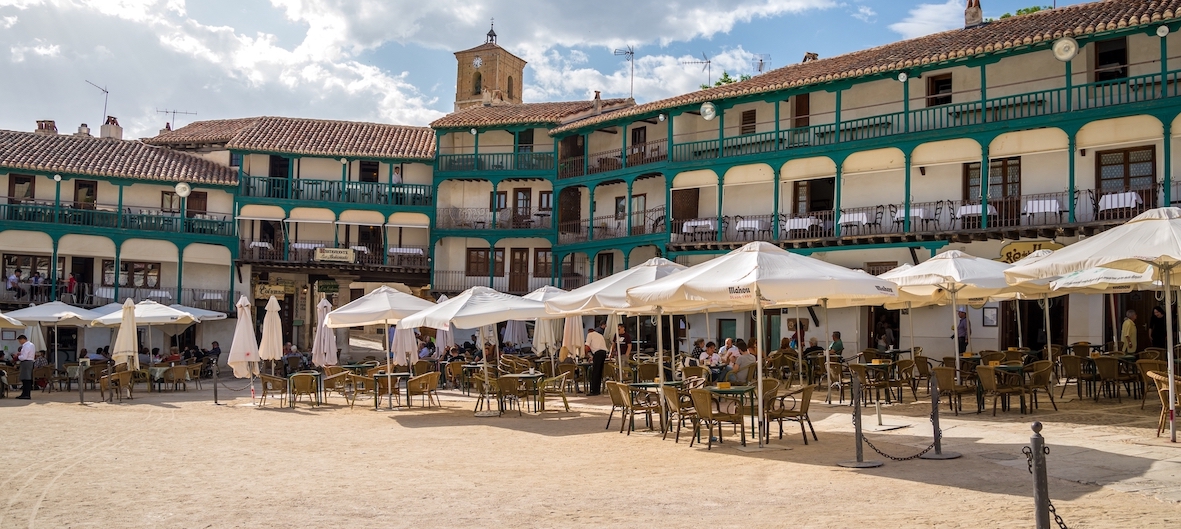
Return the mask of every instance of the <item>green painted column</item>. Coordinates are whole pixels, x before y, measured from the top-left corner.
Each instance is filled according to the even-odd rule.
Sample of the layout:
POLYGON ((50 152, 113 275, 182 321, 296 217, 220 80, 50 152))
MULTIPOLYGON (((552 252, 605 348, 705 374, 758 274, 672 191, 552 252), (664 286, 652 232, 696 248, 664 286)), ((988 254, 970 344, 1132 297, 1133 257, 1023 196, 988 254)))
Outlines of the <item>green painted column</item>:
POLYGON ((57 286, 58 280, 57 267, 59 243, 60 238, 55 237, 52 241, 52 253, 50 265, 49 276, 51 293, 50 294, 50 301, 54 301, 57 300, 57 286))
POLYGON ((479 170, 479 135, 477 130, 477 133, 473 135, 474 140, 473 151, 473 170, 479 170))
MULTIPOLYGON (((773 202, 772 231, 773 235, 772 240, 778 240, 780 232, 780 219, 781 169, 773 169, 773 202)), ((776 136, 778 139, 778 130, 776 136)), ((778 123, 778 119, 775 121, 778 123)))
POLYGON ((910 149, 904 152, 904 169, 905 173, 904 180, 904 186, 903 223, 904 233, 910 233, 911 227, 911 214, 910 214, 912 202, 911 192, 912 166, 911 161, 912 153, 910 149))
POLYGON ((128 228, 127 218, 125 217, 126 213, 123 207, 123 198, 124 184, 117 184, 118 194, 117 202, 118 202, 117 208, 118 218, 125 220, 119 223, 119 227, 124 228, 128 228))
POLYGON ((717 175, 718 181, 716 191, 716 219, 717 241, 722 243, 724 232, 723 222, 724 194, 724 173, 717 175))
POLYGON ((633 181, 629 179, 626 183, 626 199, 625 197, 626 205, 626 236, 630 237, 633 232, 632 230, 633 224, 632 197, 633 181))
MULTIPOLYGON (((341 158, 342 173, 341 176, 341 187, 338 199, 342 202, 346 202, 348 194, 348 177, 349 161, 345 158, 341 158)), ((289 174, 288 181, 291 182, 290 169, 293 164, 289 163, 289 174)))
POLYGON ((595 258, 597 254, 592 255, 588 253, 588 283, 595 281, 595 258))
POLYGON ((988 114, 987 103, 988 99, 987 94, 987 64, 982 64, 980 68, 981 104, 981 122, 988 122, 988 114))
POLYGON ((185 248, 178 244, 177 282, 176 293, 176 303, 180 303, 183 304, 183 288, 184 252, 185 248))
POLYGON ((670 113, 667 116, 667 141, 668 145, 667 152, 667 160, 671 162, 673 159, 674 135, 674 126, 673 124, 674 114, 670 113))
POLYGON ((1072 85, 1073 81, 1072 76, 1072 64, 1069 60, 1064 63, 1065 67, 1066 107, 1066 111, 1069 112, 1073 111, 1073 89, 1072 85))
POLYGON ((122 241, 117 241, 116 243, 113 270, 114 277, 113 282, 114 285, 113 290, 113 302, 121 302, 120 297, 120 292, 121 248, 122 241))
POLYGON ((1070 223, 1076 223, 1076 204, 1077 200, 1076 189, 1076 131, 1070 131, 1068 134, 1068 195, 1067 199, 1068 205, 1068 218, 1070 223))
POLYGON ((909 96, 909 78, 905 81, 900 83, 903 89, 903 110, 904 132, 909 133, 911 129, 910 97, 909 96))
POLYGON ((724 134, 725 112, 725 108, 718 104, 717 108, 718 130, 718 139, 719 143, 718 150, 718 160, 722 159, 724 156, 724 134))
MULTIPOLYGON (((834 143, 841 143, 841 122, 842 118, 841 114, 842 98, 842 90, 836 90, 835 95, 834 138, 834 143)), ((838 173, 839 175, 839 168, 838 173)))
POLYGON ((587 188, 589 192, 588 209, 588 219, 587 236, 588 240, 594 240, 593 230, 594 226, 595 210, 595 187, 587 185, 587 188))
MULTIPOLYGON (((841 222, 841 200, 843 158, 837 162, 834 183, 834 202, 833 219, 834 225, 834 236, 839 238, 841 235, 840 220, 841 222)), ((839 132, 839 123, 838 130, 839 132)))
POLYGON ((227 301, 228 307, 234 307, 236 303, 235 296, 235 268, 232 264, 230 267, 230 278, 228 292, 228 297, 227 301))
POLYGON ((55 190, 54 213, 54 222, 60 222, 61 216, 60 212, 61 184, 61 179, 60 175, 55 175, 54 179, 55 181, 55 190))
POLYGON ((986 230, 989 226, 989 206, 988 202, 990 187, 990 176, 991 178, 989 148, 989 144, 982 144, 982 166, 980 172, 980 193, 981 207, 980 211, 981 221, 981 228, 986 230))
POLYGON ((780 137, 781 128, 780 121, 781 103, 783 102, 776 98, 774 102, 774 141, 773 145, 775 150, 780 150, 781 146, 780 137))
POLYGON ((1172 134, 1173 124, 1170 122, 1164 124, 1164 134, 1162 154, 1164 169, 1164 176, 1162 182, 1164 203, 1163 206, 1169 206, 1172 202, 1172 195, 1171 186, 1173 169, 1172 168, 1171 154, 1172 134))

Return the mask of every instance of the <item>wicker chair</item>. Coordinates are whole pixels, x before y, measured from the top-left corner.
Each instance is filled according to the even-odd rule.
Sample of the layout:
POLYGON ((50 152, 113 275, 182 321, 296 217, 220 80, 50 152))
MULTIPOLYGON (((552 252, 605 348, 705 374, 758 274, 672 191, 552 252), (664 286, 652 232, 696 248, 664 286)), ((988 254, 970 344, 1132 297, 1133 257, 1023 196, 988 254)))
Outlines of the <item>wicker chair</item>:
POLYGON ((311 398, 313 406, 318 405, 318 393, 317 380, 315 375, 311 373, 295 373, 290 378, 290 385, 292 397, 289 403, 293 408, 301 395, 306 395, 311 398))
POLYGON ((637 367, 638 377, 640 382, 654 382, 658 377, 659 366, 656 363, 646 362, 641 364, 637 367))
MULTIPOLYGON (((874 402, 880 402, 881 392, 882 388, 886 390, 886 402, 892 402, 891 393, 888 381, 880 374, 884 373, 875 369, 875 374, 871 376, 866 365, 861 364, 852 363, 848 365, 849 370, 855 375, 860 383, 862 400, 863 404, 868 404, 868 390, 873 390, 875 395, 874 402)), ((853 395, 854 399, 858 395, 853 395)))
POLYGON ((958 384, 956 382, 956 370, 951 367, 936 367, 932 369, 938 387, 939 397, 947 396, 949 400, 949 408, 957 415, 962 409, 962 395, 967 394, 975 395, 976 389, 970 386, 958 384))
MULTIPOLYGON (((1151 371, 1146 375, 1153 380, 1162 406, 1158 419, 1158 424, 1157 436, 1158 438, 1167 426, 1167 421, 1169 409, 1169 384, 1168 373, 1164 371, 1151 371)), ((1181 377, 1174 376, 1174 383, 1181 385, 1181 377)), ((1178 401, 1181 402, 1181 392, 1177 392, 1178 401)))
POLYGON ((1083 368, 1084 356, 1072 355, 1065 355, 1059 358, 1059 364, 1062 368, 1063 388, 1059 398, 1064 397, 1067 386, 1073 378, 1076 385, 1076 389, 1079 399, 1083 398, 1082 389, 1082 383, 1086 381, 1089 396, 1093 389, 1094 382, 1098 380, 1098 376, 1093 373, 1084 373, 1083 368))
POLYGON ((897 362, 894 369, 895 377, 887 381, 888 388, 898 388, 898 398, 900 403, 904 402, 903 395, 903 388, 908 387, 912 390, 912 394, 917 402, 917 386, 915 376, 915 361, 908 359, 904 359, 897 362))
POLYGON ((920 354, 916 354, 913 358, 915 370, 915 374, 913 378, 913 383, 916 388, 923 385, 928 385, 932 375, 932 371, 933 361, 929 358, 920 354))
POLYGON ((996 415, 997 407, 997 403, 1000 397, 1005 397, 1016 395, 1020 397, 1023 410, 1025 406, 1025 396, 1029 393, 1028 389, 1023 386, 998 382, 996 368, 989 366, 977 366, 976 368, 981 389, 985 398, 991 396, 993 399, 993 414, 996 415))
MULTIPOLYGON (((737 413, 728 413, 717 410, 713 404, 712 395, 707 389, 692 389, 689 393, 698 418, 694 423, 694 439, 699 439, 701 432, 700 426, 703 422, 706 426, 707 434, 709 439, 707 449, 712 449, 713 433, 713 426, 717 424, 717 438, 719 443, 723 442, 721 423, 730 423, 741 426, 744 420, 743 414, 737 413)), ((742 428, 742 443, 745 444, 745 428, 742 428)))
POLYGON ((430 407, 432 402, 441 406, 441 401, 439 401, 436 391, 439 384, 439 377, 440 373, 432 371, 414 377, 409 379, 406 384, 407 400, 407 405, 411 405, 413 396, 422 396, 423 398, 425 407, 430 407))
POLYGON ((612 406, 610 411, 605 429, 610 429, 610 423, 616 410, 621 411, 621 421, 625 420, 627 415, 627 406, 630 400, 626 395, 617 391, 616 386, 619 383, 612 381, 606 381, 606 385, 608 393, 611 399, 612 406))
POLYGON ((174 392, 179 387, 183 387, 183 391, 187 391, 187 386, 189 375, 189 370, 187 366, 181 365, 169 367, 164 373, 162 379, 164 383, 172 383, 174 392))
POLYGON ((708 381, 710 377, 710 372, 709 368, 702 366, 689 366, 682 368, 682 373, 684 378, 696 377, 708 381))
POLYGON ((432 371, 433 367, 432 363, 428 361, 424 360, 419 360, 414 363, 411 371, 413 375, 420 376, 432 371))
POLYGON ((1155 380, 1148 376, 1148 372, 1155 371, 1167 372, 1167 362, 1156 360, 1149 360, 1141 359, 1136 362, 1137 371, 1141 377, 1141 390, 1142 398, 1141 409, 1144 409, 1148 386, 1152 385, 1155 390, 1155 380))
POLYGON ((497 397, 500 408, 500 415, 503 415, 506 405, 511 402, 516 401, 519 416, 522 416, 521 405, 521 400, 523 393, 518 379, 509 377, 501 377, 496 380, 497 393, 497 397))
POLYGON ((669 385, 665 385, 660 388, 662 397, 666 403, 669 415, 669 419, 662 436, 662 440, 667 439, 667 434, 672 428, 674 421, 676 425, 676 433, 674 439, 675 443, 679 443, 679 436, 682 425, 685 420, 693 421, 697 421, 697 415, 692 400, 687 394, 683 394, 674 387, 669 385))
POLYGON ((774 399, 772 406, 767 410, 768 422, 773 420, 779 423, 779 438, 783 439, 783 421, 786 420, 799 422, 803 439, 806 445, 808 444, 805 423, 812 433, 813 439, 818 441, 815 431, 808 414, 812 395, 815 385, 807 385, 800 389, 798 400, 792 395, 785 395, 774 399), (789 398, 793 399, 796 403, 789 408, 784 401, 789 398))
POLYGON ((375 395, 376 379, 370 376, 360 375, 349 373, 348 380, 349 389, 345 395, 351 409, 354 407, 357 397, 364 394, 375 395))
POLYGON ((123 371, 101 376, 99 382, 100 396, 106 401, 111 402, 117 398, 121 403, 123 396, 123 390, 126 389, 128 394, 128 398, 131 399, 131 387, 132 373, 128 371, 123 371))
POLYGON ((1052 375, 1053 367, 1052 363, 1048 360, 1035 362, 1030 364, 1028 369, 1031 370, 1027 387, 1032 399, 1032 408, 1038 407, 1038 392, 1043 391, 1047 394, 1055 411, 1057 411, 1056 403, 1052 395, 1053 391, 1052 375))
POLYGON ((568 373, 565 372, 555 377, 546 378, 542 383, 540 392, 541 406, 543 410, 545 407, 545 401, 547 397, 560 397, 563 402, 566 413, 570 411, 569 405, 565 389, 567 382, 568 373))
POLYGON ((391 396, 391 403, 395 398, 401 405, 401 391, 397 378, 385 376, 374 376, 374 394, 375 400, 374 404, 376 410, 381 400, 387 396, 391 396))
POLYGON ((828 362, 826 366, 828 382, 827 387, 826 403, 831 404, 831 395, 833 387, 837 387, 839 394, 839 402, 843 404, 843 400, 845 392, 845 387, 851 383, 851 378, 848 376, 843 364, 836 362, 828 362))
POLYGON ((1112 357, 1101 356, 1092 359, 1095 365, 1099 380, 1101 384, 1101 391, 1097 391, 1095 395, 1095 399, 1097 403, 1100 392, 1107 392, 1109 397, 1114 394, 1118 402, 1122 403, 1122 398, 1119 391, 1119 385, 1122 383, 1131 397, 1132 391, 1130 385, 1135 379, 1135 375, 1124 372, 1121 368, 1119 359, 1112 357))
POLYGON ((260 374, 261 384, 261 397, 259 405, 261 407, 265 406, 268 395, 277 395, 280 399, 280 406, 284 405, 288 391, 288 380, 284 378, 265 374, 260 374))

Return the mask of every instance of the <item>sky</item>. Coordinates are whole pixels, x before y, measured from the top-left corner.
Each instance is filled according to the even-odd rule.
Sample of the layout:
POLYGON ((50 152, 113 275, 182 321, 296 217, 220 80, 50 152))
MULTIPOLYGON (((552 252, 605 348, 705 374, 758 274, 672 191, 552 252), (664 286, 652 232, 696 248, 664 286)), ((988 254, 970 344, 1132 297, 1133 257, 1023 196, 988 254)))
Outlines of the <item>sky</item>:
MULTIPOLYGON (((104 114, 118 117, 127 138, 153 137, 168 121, 179 127, 197 120, 269 115, 425 125, 453 110, 456 69, 454 52, 482 44, 493 18, 500 45, 528 62, 523 84, 525 102, 583 99, 600 90, 605 98, 631 96, 629 64, 613 50, 635 46, 634 98, 641 103, 689 92, 722 73, 756 74, 759 61, 773 69, 799 62, 807 51, 827 57, 963 26, 964 0, 600 0, 593 2, 511 0, 0 0, 0 129, 32 131, 37 120, 55 120, 60 133, 72 133, 84 122, 96 132, 104 114), (703 60, 711 60, 710 71, 686 62, 703 60), (165 109, 196 113, 172 115, 165 109)), ((982 0, 986 18, 1040 3, 1036 0, 982 0)), ((1058 6, 1081 2, 1060 0, 1058 6)))

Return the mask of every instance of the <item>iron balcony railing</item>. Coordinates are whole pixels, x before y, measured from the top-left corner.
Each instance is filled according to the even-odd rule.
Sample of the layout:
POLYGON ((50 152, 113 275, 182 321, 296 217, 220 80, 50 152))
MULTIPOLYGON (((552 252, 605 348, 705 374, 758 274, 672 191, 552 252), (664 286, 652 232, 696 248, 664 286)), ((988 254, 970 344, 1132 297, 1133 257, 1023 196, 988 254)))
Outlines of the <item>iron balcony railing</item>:
POLYGON ((219 236, 236 236, 235 223, 228 214, 197 212, 190 211, 184 218, 177 212, 170 212, 147 208, 129 207, 119 210, 117 206, 86 204, 83 208, 71 203, 56 205, 52 203, 27 201, 9 198, 0 205, 0 218, 11 221, 47 223, 103 228, 175 233, 186 233, 219 236))
POLYGON ((350 243, 304 240, 292 242, 285 242, 281 240, 242 240, 240 244, 240 255, 242 260, 260 262, 305 263, 316 261, 316 250, 322 248, 347 249, 353 251, 353 260, 350 264, 357 264, 373 266, 389 266, 409 268, 426 268, 429 264, 427 247, 407 245, 385 247, 382 243, 350 243))
POLYGON ((482 153, 478 155, 472 154, 442 154, 438 156, 439 172, 506 171, 554 171, 554 152, 518 152, 516 153, 482 153))
POLYGON ((376 182, 363 182, 331 180, 274 178, 265 176, 242 176, 239 184, 241 196, 261 198, 378 205, 433 206, 433 193, 430 185, 414 184, 395 184, 376 182))

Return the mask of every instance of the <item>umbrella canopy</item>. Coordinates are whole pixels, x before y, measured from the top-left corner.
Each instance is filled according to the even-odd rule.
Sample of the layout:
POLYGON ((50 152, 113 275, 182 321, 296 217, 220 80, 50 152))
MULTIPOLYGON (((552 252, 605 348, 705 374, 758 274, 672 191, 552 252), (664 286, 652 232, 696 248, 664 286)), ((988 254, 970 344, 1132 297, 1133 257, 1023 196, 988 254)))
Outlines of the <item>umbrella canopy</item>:
POLYGON ((506 324, 503 339, 503 343, 511 343, 518 346, 530 343, 526 325, 524 321, 516 320, 509 320, 506 324))
POLYGON ((418 348, 418 340, 414 332, 415 327, 408 327, 400 325, 395 328, 391 344, 391 349, 389 353, 396 361, 396 363, 401 364, 405 361, 405 365, 412 365, 413 359, 417 358, 418 348))
POLYGON ((111 355, 116 364, 128 363, 130 371, 140 369, 138 353, 138 341, 135 317, 135 305, 129 297, 122 306, 120 313, 122 321, 116 336, 115 342, 112 348, 111 355))
POLYGON ((46 341, 39 322, 30 322, 24 329, 24 334, 29 342, 33 344, 36 351, 41 351, 46 350, 46 341))
POLYGON ((333 309, 331 303, 324 297, 317 305, 317 326, 311 349, 312 361, 314 365, 321 367, 338 363, 336 350, 337 350, 335 333, 326 327, 327 314, 333 309))
POLYGON ((666 312, 691 312, 714 308, 729 308, 754 309, 756 292, 768 306, 787 306, 819 300, 890 299, 896 297, 897 287, 892 283, 865 273, 789 252, 766 242, 753 242, 727 254, 677 273, 628 289, 626 299, 634 306, 659 306, 666 312))
POLYGON ((112 302, 100 307, 88 309, 98 317, 104 316, 113 313, 122 311, 124 303, 112 302))
POLYGON ((64 326, 88 326, 92 321, 101 315, 94 312, 69 305, 58 301, 54 301, 40 305, 35 305, 6 313, 10 318, 14 318, 25 324, 29 324, 34 322, 64 326))
POLYGON ((402 318, 434 306, 430 301, 407 294, 384 285, 371 292, 329 313, 326 322, 328 328, 356 327, 370 325, 393 325, 398 323, 402 318))
POLYGON ((938 295, 937 291, 942 290, 944 295, 961 300, 976 298, 985 298, 1005 292, 1009 286, 1005 279, 1005 273, 1011 266, 1005 263, 977 257, 955 250, 939 254, 924 262, 904 270, 896 269, 881 275, 880 278, 896 283, 902 292, 918 296, 938 295))
MULTIPOLYGON (((545 302, 558 296, 568 293, 568 291, 557 287, 547 285, 539 288, 528 294, 522 297, 531 300, 545 302)), ((443 301, 441 298, 439 302, 443 301)))
POLYGON ((233 370, 234 376, 238 378, 251 378, 258 374, 259 353, 250 311, 251 303, 244 294, 236 304, 237 312, 237 323, 227 363, 233 370))
MULTIPOLYGON (((454 326, 450 326, 447 330, 437 329, 436 332, 436 345, 445 349, 446 348, 455 345, 455 338, 456 334, 454 326)), ((444 302, 449 298, 445 295, 441 295, 438 300, 438 303, 444 302)))
POLYGON ((576 357, 582 357, 585 340, 584 330, 582 326, 582 320, 581 316, 567 316, 565 320, 563 329, 561 342, 562 346, 566 348, 570 354, 576 357))
POLYGON ((501 344, 497 336, 496 327, 495 323, 478 327, 477 330, 477 336, 478 346, 491 345, 499 349, 501 344))
POLYGON ((23 323, 8 315, 4 314, 0 314, 0 329, 23 329, 26 327, 23 323))
POLYGON ((628 303, 627 290, 632 287, 647 284, 669 275, 686 269, 687 267, 662 258, 653 258, 641 264, 623 271, 593 282, 562 295, 556 295, 545 301, 546 307, 552 314, 565 316, 574 315, 603 315, 638 308, 628 303))
POLYGON ((533 341, 533 345, 535 352, 550 354, 559 347, 560 342, 562 319, 536 319, 533 341))
MULTIPOLYGON (((173 325, 186 327, 201 320, 189 313, 150 300, 146 300, 134 305, 136 323, 140 326, 156 326, 173 325)), ((91 326, 116 327, 122 324, 122 315, 120 311, 95 318, 90 324, 91 326)))
MULTIPOLYGON (((1143 272, 1137 272, 1101 267, 1097 267, 1070 273, 1048 282, 1048 286, 1055 296, 1070 293, 1120 293, 1129 292, 1138 288, 1152 288, 1158 284, 1153 279, 1156 272, 1154 267, 1150 267, 1143 272)), ((1037 283, 1045 280, 1036 280, 1021 284, 1037 283)))
POLYGON ((551 317, 546 311, 544 303, 499 292, 487 287, 474 287, 453 298, 402 319, 401 325, 409 328, 426 327, 438 329, 449 329, 450 324, 460 328, 475 328, 515 319, 521 320, 551 317))
POLYGON ((266 312, 263 322, 261 340, 258 347, 258 356, 260 360, 279 360, 283 357, 282 326, 280 315, 281 306, 272 294, 265 308, 266 312))
POLYGON ((192 315, 202 322, 215 321, 227 319, 228 315, 226 313, 191 307, 179 304, 171 304, 170 307, 177 310, 188 313, 192 315))

